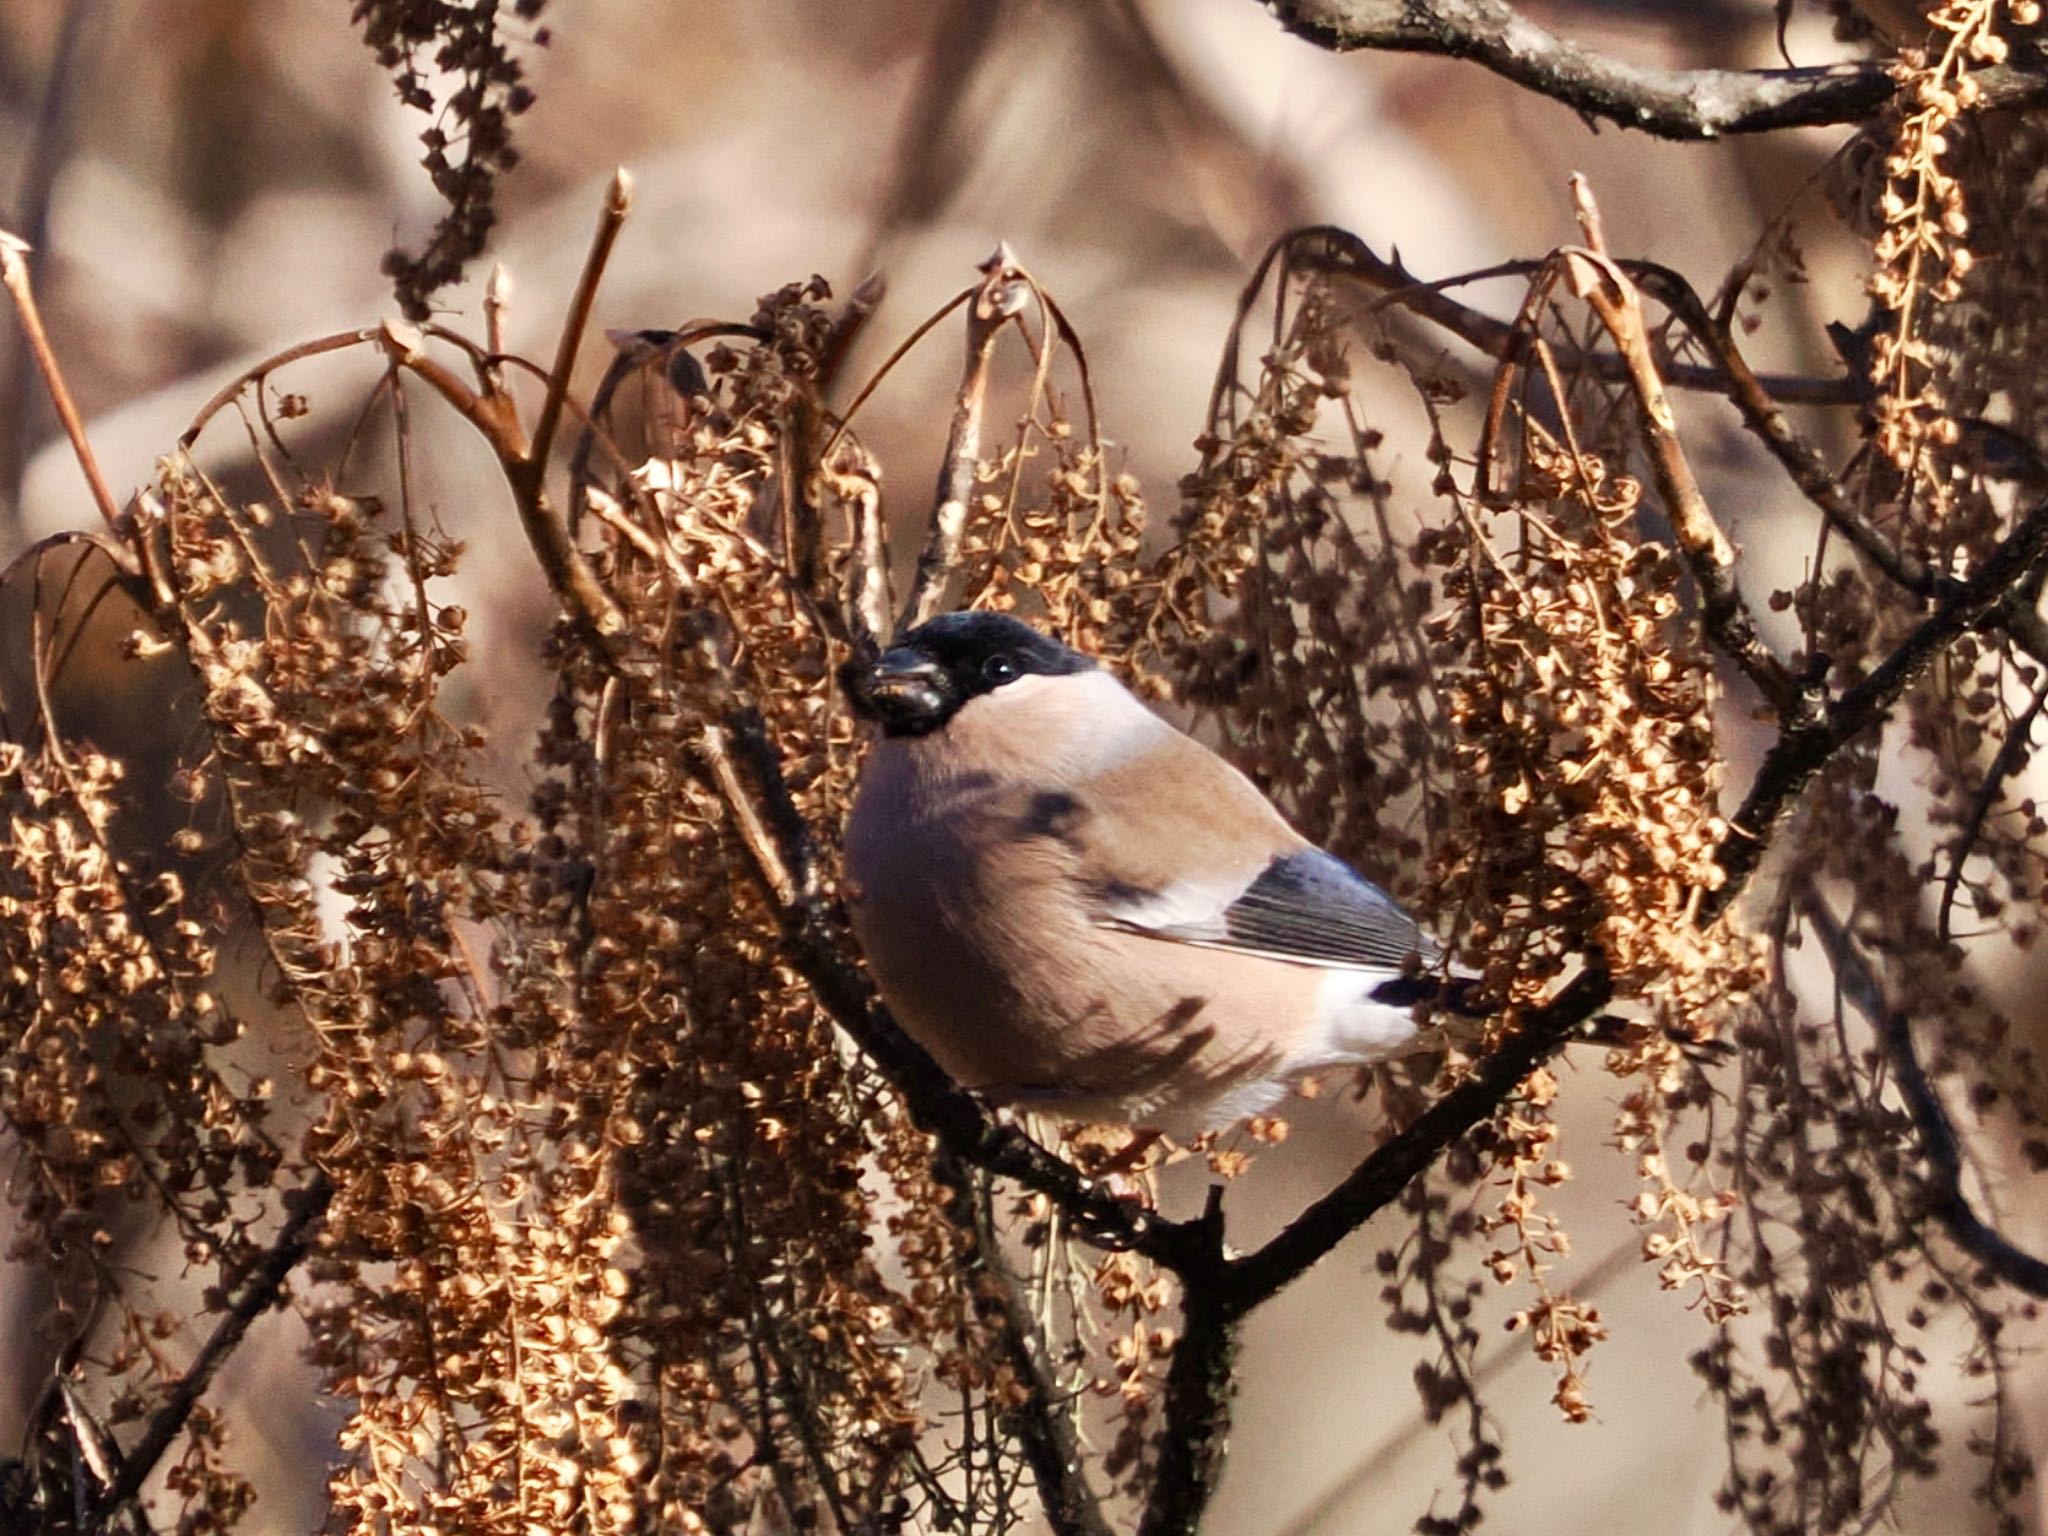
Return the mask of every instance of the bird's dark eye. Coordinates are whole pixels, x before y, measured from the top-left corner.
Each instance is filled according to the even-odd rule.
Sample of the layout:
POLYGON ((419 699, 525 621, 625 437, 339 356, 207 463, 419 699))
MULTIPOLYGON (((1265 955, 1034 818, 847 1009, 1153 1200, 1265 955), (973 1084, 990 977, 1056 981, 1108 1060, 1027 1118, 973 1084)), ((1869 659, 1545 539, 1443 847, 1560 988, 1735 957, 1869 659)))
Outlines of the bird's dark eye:
POLYGON ((992 686, 999 686, 1015 678, 1019 672, 1013 657, 999 654, 988 658, 984 663, 982 669, 983 679, 992 686))

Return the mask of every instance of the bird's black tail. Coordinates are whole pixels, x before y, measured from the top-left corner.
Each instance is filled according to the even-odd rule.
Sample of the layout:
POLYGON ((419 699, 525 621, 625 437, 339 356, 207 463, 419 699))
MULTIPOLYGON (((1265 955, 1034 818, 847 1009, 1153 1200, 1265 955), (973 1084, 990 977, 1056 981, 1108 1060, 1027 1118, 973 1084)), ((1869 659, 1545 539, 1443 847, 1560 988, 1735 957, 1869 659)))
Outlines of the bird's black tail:
POLYGON ((1428 1002, 1444 1012, 1463 1018, 1481 1019, 1500 1011, 1483 992, 1478 977, 1446 977, 1425 973, 1395 977, 1375 987, 1371 994, 1374 1001, 1393 1007, 1411 1007, 1428 1002))
MULTIPOLYGON (((1460 1019, 1475 1020, 1491 1017, 1501 1011, 1498 1001, 1485 992, 1478 977, 1445 977, 1423 973, 1394 978, 1373 989, 1372 999, 1390 1006, 1411 1007, 1428 1003, 1441 1013, 1460 1019)), ((1616 1047, 1628 1044, 1636 1027, 1630 1020, 1615 1014, 1601 1014, 1584 1021, 1574 1039, 1616 1047)))

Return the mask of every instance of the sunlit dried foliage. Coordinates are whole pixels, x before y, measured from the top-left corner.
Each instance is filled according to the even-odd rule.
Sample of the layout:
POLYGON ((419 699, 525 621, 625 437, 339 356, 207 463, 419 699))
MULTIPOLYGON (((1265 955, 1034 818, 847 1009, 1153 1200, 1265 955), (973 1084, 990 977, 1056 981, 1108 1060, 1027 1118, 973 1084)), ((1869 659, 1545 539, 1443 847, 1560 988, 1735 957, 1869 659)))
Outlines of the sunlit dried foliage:
MULTIPOLYGON (((230 1419, 198 1401, 219 1364, 289 1285, 341 1424, 329 1486, 333 1531, 951 1530, 1191 1528, 1220 1466, 1235 1325, 1378 1210, 1387 1323, 1416 1341, 1419 1409, 1458 1445, 1428 1536, 1472 1529, 1513 1465, 1478 1382, 1486 1316, 1527 1337, 1568 1420, 1594 1416, 1601 1310, 1557 1279, 1572 1245, 1552 1195, 1606 1148, 1565 1145, 1548 1058, 1584 1025, 1610 1081, 1641 1253, 1697 1332, 1692 1363, 1726 1412, 1726 1508, 1759 1533, 1860 1530, 1953 1449, 1975 1453, 1981 1497, 2006 1526, 2032 1471, 2004 1386, 2044 1266, 2001 1232, 1960 1136, 2048 1165, 2040 1061, 1986 971, 2037 938, 2047 826, 2024 786, 2048 665, 2035 369, 2044 334, 2032 124, 1973 119, 1969 73, 2031 5, 1943 8, 1934 53, 1901 56, 1901 109, 1847 202, 1875 212, 1877 323, 1866 444, 1838 473, 1785 419, 1743 361, 1729 322, 1669 272, 1617 259, 1581 186, 1579 240, 1524 266, 1520 312, 1494 330, 1338 230, 1283 239, 1248 285, 1176 510, 1156 519, 1105 443, 1078 328, 1006 250, 932 325, 969 341, 930 517, 889 508, 867 444, 843 364, 878 295, 790 284, 743 322, 633 333, 588 405, 449 330, 389 326, 321 341, 220 395, 110 532, 38 545, 13 567, 0 765, 0 975, 16 1025, 0 1057, 16 1259, 45 1276, 62 1350, 0 1507, 52 1531, 117 1529, 150 1477, 155 1518, 195 1532, 251 1527, 230 1419), (1352 1086, 1382 1129, 1345 1196, 1246 1256, 1225 1249, 1224 1205, 1170 1224, 1090 1183, 943 1083, 864 989, 837 902, 836 844, 862 751, 834 678, 899 625, 961 603, 1020 610, 1101 656, 1231 754, 1304 829, 1413 903, 1503 1007, 1484 1035, 1352 1086), (540 656, 537 742, 488 742, 468 706, 469 618, 450 596, 464 549, 416 487, 425 412, 450 413, 484 436, 559 615, 540 656), (1677 360, 1727 395, 1820 513, 1808 580, 1772 599, 1799 619, 1802 651, 1780 657, 1760 638, 1659 378, 1677 360), (92 689, 137 676, 165 703, 165 739, 117 753, 85 724, 92 689), (1929 1363, 1958 1340, 1986 1390, 1961 1448, 1928 1400, 1929 1363), (1893 710, 1932 817, 1904 828, 1877 750, 1893 710), (318 353, 368 360, 359 399, 302 394, 293 371, 318 353), (140 1232, 169 1223, 189 1272, 152 1278, 124 1260, 140 1232), (1396 492, 1387 442, 1432 466, 1428 495, 1396 492), (1489 368, 1449 362, 1434 326, 1488 339, 1489 368), (992 408, 999 353, 1022 361, 1021 397, 992 408), (626 451, 627 385, 655 404, 626 451), (900 603, 889 554, 923 543, 900 603)), ((469 158, 437 165, 462 225, 401 278, 412 306, 474 247, 518 84, 487 7, 456 54, 469 158)), ((455 8, 359 6, 394 69, 446 30, 455 8)), ((1286 1137, 1270 1119, 1203 1149, 1223 1177, 1286 1137)), ((1124 1140, 1081 1131, 1060 1150, 1123 1189, 1124 1140)), ((586 301, 627 206, 620 183, 578 300, 586 301)), ((1797 273, 1789 218, 1766 255, 1797 273)), ((1761 255, 1726 290, 1756 302, 1761 255)))

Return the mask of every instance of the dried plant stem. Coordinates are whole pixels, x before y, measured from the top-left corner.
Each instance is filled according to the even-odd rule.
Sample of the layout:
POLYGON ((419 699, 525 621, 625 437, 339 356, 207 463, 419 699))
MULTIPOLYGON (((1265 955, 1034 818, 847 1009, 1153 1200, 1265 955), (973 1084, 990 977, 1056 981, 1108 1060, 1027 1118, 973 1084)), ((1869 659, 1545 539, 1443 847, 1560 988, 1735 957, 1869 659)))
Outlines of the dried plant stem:
POLYGON ((887 624, 890 597, 888 565, 887 532, 882 512, 879 488, 870 483, 861 487, 854 497, 851 508, 854 529, 849 562, 848 581, 851 593, 848 608, 853 642, 858 650, 871 651, 876 648, 887 624))
POLYGON ((1110 1536, 1110 1528, 1087 1478, 1084 1450, 1073 1417, 1062 1408, 1060 1387, 1051 1372, 1047 1337, 1002 1255, 1000 1241, 968 1166, 943 1149, 934 1160, 934 1172, 951 1193, 955 1225, 973 1237, 978 1248, 968 1279, 978 1311, 996 1325, 1011 1366, 1029 1387, 1028 1401, 1008 1415, 1031 1466, 1047 1521, 1056 1536, 1110 1536))
POLYGON ((498 458, 524 529, 553 591, 599 655, 608 655, 615 639, 625 628, 625 617, 575 544, 565 521, 545 496, 544 477, 530 472, 531 450, 506 396, 478 394, 425 351, 424 338, 410 327, 387 321, 378 334, 392 360, 429 386, 481 433, 498 458))
POLYGON ((73 399, 43 325, 33 291, 25 243, 11 234, 0 230, 0 277, 15 306, 26 342, 41 373, 60 422, 68 438, 100 516, 109 529, 120 532, 120 511, 103 477, 73 399))
POLYGON ((253 384, 260 384, 274 371, 308 358, 378 341, 384 333, 372 327, 335 333, 295 345, 269 356, 241 373, 216 392, 197 413, 179 440, 180 449, 190 449, 215 415, 231 404, 253 384))
POLYGON ((712 725, 703 731, 697 747, 713 784, 733 818, 738 835, 756 871, 780 911, 789 909, 798 898, 797 882, 775 839, 771 836, 759 806, 741 782, 730 752, 726 730, 712 725))
MULTIPOLYGON (((1535 351, 1561 410, 1564 404, 1555 361, 1537 329, 1560 271, 1553 262, 1534 273, 1511 330, 1511 337, 1493 377, 1475 449, 1477 501, 1486 508, 1503 509, 1522 501, 1520 486, 1501 487, 1494 482, 1495 469, 1501 458, 1500 446, 1508 431, 1510 409, 1527 353, 1535 351)), ((1572 458, 1583 483, 1587 476, 1583 458, 1574 450, 1572 458)))
POLYGON ((1763 443, 1825 520, 1873 565, 1901 588, 1923 597, 1934 595, 1941 579, 1926 564, 1884 535, 1851 501, 1820 453, 1789 421, 1774 390, 1748 366, 1727 324, 1710 313, 1696 291, 1679 273, 1654 263, 1629 261, 1618 263, 1640 287, 1663 304, 1713 357, 1726 381, 1726 393, 1751 432, 1763 443))
POLYGON ((1685 455, 1672 409, 1652 355, 1637 288, 1607 251, 1590 185, 1576 174, 1570 182, 1587 247, 1562 252, 1565 271, 1574 291, 1588 303, 1622 356, 1642 418, 1642 431, 1666 514, 1701 594, 1702 621, 1714 644, 1738 666, 1783 718, 1790 718, 1801 709, 1801 687, 1764 643, 1734 578, 1735 551, 1712 514, 1685 455))
MULTIPOLYGON (((1382 259, 1354 234, 1333 226, 1311 226, 1280 237, 1249 281, 1240 300, 1240 326, 1273 259, 1284 252, 1294 271, 1347 279, 1379 293, 1374 309, 1401 309, 1458 338, 1497 361, 1506 359, 1515 342, 1515 326, 1450 298, 1447 290, 1493 279, 1532 277, 1545 263, 1520 259, 1435 280, 1419 279, 1396 260, 1382 259)), ((1862 399, 1868 388, 1855 379, 1765 374, 1758 379, 1774 398, 1787 403, 1829 406, 1852 405, 1862 399)), ((1556 352, 1562 370, 1617 382, 1626 377, 1626 364, 1615 354, 1559 345, 1556 352)), ((1673 363, 1663 375, 1666 387, 1727 393, 1730 380, 1720 367, 1673 363)), ((1654 264, 1623 260, 1622 267, 1633 275, 1654 264)))
POLYGON ((525 472, 535 483, 535 497, 544 478, 580 345, 612 249, 632 207, 632 179, 621 169, 614 172, 591 246, 566 315, 546 393, 527 454, 525 472))
POLYGON ((1948 870, 1943 879, 1937 917, 1937 932, 1944 943, 1951 937, 1951 917, 1966 866, 1977 839, 2009 779, 2030 761, 2032 753, 2031 729, 2048 699, 2048 683, 2036 688, 2026 708, 2010 726, 1980 784, 1956 838, 1948 870))
POLYGON ((948 588, 960 564, 962 543, 979 466, 990 362, 1001 328, 1018 313, 1028 289, 1011 262, 1006 248, 1000 248, 984 265, 985 281, 974 293, 967 328, 966 360, 954 407, 925 544, 919 555, 913 584, 895 628, 900 631, 927 621, 944 608, 948 588))
POLYGON ((513 287, 511 275, 502 262, 494 262, 485 289, 482 305, 485 324, 485 349, 492 356, 502 355, 506 351, 504 338, 505 320, 509 310, 513 287))
MULTIPOLYGON (((111 7, 102 0, 73 0, 67 5, 24 154, 11 215, 28 249, 24 254, 31 288, 42 267, 53 191, 72 144, 82 86, 102 55, 111 7)), ((30 356, 25 352, 6 354, 0 384, 0 508, 19 535, 21 478, 26 468, 27 438, 32 418, 26 408, 30 391, 30 356)))

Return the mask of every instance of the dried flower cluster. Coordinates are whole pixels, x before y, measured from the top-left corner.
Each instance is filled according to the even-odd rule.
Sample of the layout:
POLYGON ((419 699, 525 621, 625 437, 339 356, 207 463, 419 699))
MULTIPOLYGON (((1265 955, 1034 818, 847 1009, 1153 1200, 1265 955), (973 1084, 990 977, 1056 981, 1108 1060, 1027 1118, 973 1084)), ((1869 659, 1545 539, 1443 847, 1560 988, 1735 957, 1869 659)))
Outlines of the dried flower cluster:
POLYGON ((1981 249, 1973 234, 1961 149, 1975 137, 1965 119, 1982 103, 1982 91, 1972 71, 2003 62, 2010 53, 2007 28, 2031 28, 2041 19, 2037 0, 1951 0, 1929 10, 1927 48, 1903 52, 1892 67, 1900 83, 1895 133, 1883 163, 1871 293, 1889 320, 1872 339, 1869 364, 1876 388, 1874 445, 1901 471, 1911 471, 1930 436, 1937 446, 1953 448, 1959 432, 1959 405, 1950 390, 1935 312, 1960 298, 1981 249))
MULTIPOLYGON (((1552 1198, 1572 1177, 1547 1059, 1612 994, 1627 1017, 1600 1020, 1643 1255, 1701 1329, 1695 1364, 1728 1417, 1727 1505, 1759 1532, 1849 1530, 1945 1449, 1922 1380, 1937 1332, 1960 1320, 1991 1390, 1978 1435, 1984 1498, 2003 1513, 2031 1474, 2002 1393, 2029 1257, 1972 1215, 1934 1079, 2043 1163, 2041 1063, 1971 968, 1956 913, 2020 950, 2043 902, 2042 818, 2014 788, 2045 691, 2037 598, 2048 536, 1955 406, 2015 400, 2040 307, 1949 261, 1943 392, 1912 403, 1958 430, 1908 468, 1879 453, 1837 476, 1770 407, 1727 330, 1671 277, 1612 258, 1581 188, 1583 241, 1539 262, 1491 372, 1462 376, 1361 291, 1410 286, 1351 237, 1324 229, 1283 240, 1247 291, 1193 470, 1165 527, 1106 465, 1075 327, 1005 251, 959 299, 970 346, 937 497, 899 609, 881 478, 838 374, 874 295, 836 305, 819 279, 775 291, 746 322, 634 336, 588 411, 554 377, 530 412, 484 347, 394 325, 317 344, 379 365, 346 447, 322 466, 310 403, 261 367, 207 412, 128 519, 25 556, 31 644, 0 724, 0 973, 22 1030, 0 1050, 0 1097, 22 1258, 49 1274, 67 1344, 3 1511, 119 1513, 153 1471, 182 1530, 230 1530, 251 1506, 224 1417, 195 1404, 220 1354, 181 1343, 174 1290, 123 1261, 150 1222, 172 1223, 227 1348, 293 1282, 325 1390, 345 1411, 330 1488, 334 1531, 1002 1530, 1031 1516, 1091 1536, 1140 1507, 1152 1529, 1191 1529, 1220 1465, 1235 1325, 1378 1210, 1401 1212, 1378 1260, 1392 1328, 1417 1340, 1421 1412, 1456 1429, 1456 1491, 1418 1529, 1470 1530, 1510 1463, 1478 1388, 1479 1317, 1497 1290, 1573 1421, 1590 1417, 1600 1308, 1555 1279, 1572 1242, 1552 1198), (1418 904, 1503 1006, 1487 1036, 1358 1085, 1389 1129, 1341 1192, 1251 1255, 1228 1251, 1222 1199, 1184 1224, 1139 1213, 943 1083, 864 988, 838 908, 835 851, 861 749, 833 679, 901 623, 959 602, 1022 608, 1182 706, 1315 837, 1418 904), (516 802, 461 703, 480 675, 453 584, 462 548, 415 493, 416 417, 433 401, 485 436, 560 617, 542 655, 550 695, 516 802), (1810 580, 1777 599, 1802 618, 1807 654, 1779 659, 1759 636, 1677 434, 1641 313, 1654 294, 1824 515, 1810 580), (179 727, 154 761, 89 746, 82 703, 112 666, 150 667, 179 727), (1875 731, 1896 705, 1933 803, 1934 851, 1909 849, 1877 787, 1875 731), (1403 503, 1359 384, 1411 389, 1435 495, 1403 503), (995 349, 1021 340, 1035 366, 1012 440, 983 447, 995 349), (1740 810, 1729 810, 1726 689, 1768 738, 1740 810), (618 385, 630 375, 658 402, 629 453, 618 385), (564 511, 544 466, 557 429, 577 434, 564 511), (249 426, 238 475, 214 424, 232 404, 249 426), (1265 295, 1271 341, 1253 369, 1239 355, 1265 295), (125 663, 94 639, 119 609, 125 663)), ((1091 1167, 1115 1138, 1074 1136, 1066 1152, 1091 1167)), ((1250 1156, 1243 1141, 1207 1149, 1221 1175, 1250 1156)), ((620 184, 585 293, 625 210, 620 184)))

